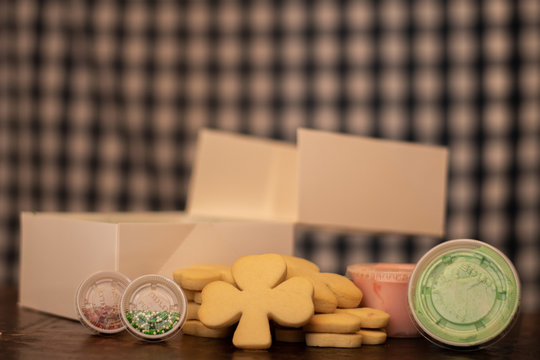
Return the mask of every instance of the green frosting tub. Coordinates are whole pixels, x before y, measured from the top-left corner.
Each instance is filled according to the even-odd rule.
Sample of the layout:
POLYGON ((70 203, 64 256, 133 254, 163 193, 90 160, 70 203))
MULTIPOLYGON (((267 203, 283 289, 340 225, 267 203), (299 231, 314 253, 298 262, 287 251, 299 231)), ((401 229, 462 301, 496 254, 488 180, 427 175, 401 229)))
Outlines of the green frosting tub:
POLYGON ((503 337, 510 329, 517 317, 520 301, 520 284, 518 274, 509 259, 501 252, 491 245, 475 240, 464 239, 445 242, 433 248, 420 259, 411 275, 408 290, 408 299, 410 314, 419 330, 427 339, 440 346, 460 349, 471 350, 486 347, 503 337))

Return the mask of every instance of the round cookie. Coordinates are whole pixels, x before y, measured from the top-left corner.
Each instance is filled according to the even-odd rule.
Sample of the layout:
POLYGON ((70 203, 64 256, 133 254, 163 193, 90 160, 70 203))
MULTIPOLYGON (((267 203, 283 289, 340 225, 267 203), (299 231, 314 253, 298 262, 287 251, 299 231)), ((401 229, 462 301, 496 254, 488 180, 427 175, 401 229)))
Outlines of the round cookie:
POLYGON ((196 291, 198 292, 194 292, 193 297, 193 301, 198 304, 202 304, 202 292, 200 291, 196 291))
POLYGON ((233 331, 233 327, 229 327, 217 329, 212 329, 205 326, 200 321, 196 320, 187 320, 184 324, 182 328, 182 332, 187 335, 191 335, 200 337, 213 338, 225 338, 231 336, 233 331))
POLYGON ((198 269, 202 269, 207 270, 214 271, 218 272, 221 276, 221 280, 230 283, 234 285, 235 284, 231 271, 231 266, 227 265, 217 264, 199 264, 191 267, 191 268, 198 269))
POLYGON ((341 313, 334 313, 332 314, 315 314, 311 319, 309 323, 304 327, 304 331, 316 333, 354 333, 361 329, 362 324, 360 318, 351 314, 341 313))
POLYGON ((214 270, 191 268, 185 268, 174 271, 173 276, 174 281, 182 287, 182 288, 195 291, 200 291, 208 284, 215 281, 221 280, 222 276, 220 273, 214 270))
POLYGON ((346 348, 356 348, 361 347, 362 343, 362 335, 358 334, 342 334, 320 333, 307 333, 305 338, 307 346, 316 347, 323 347, 346 348))
POLYGON ((337 299, 337 306, 340 308, 356 308, 360 303, 362 299, 363 295, 361 290, 350 280, 346 277, 338 274, 332 273, 319 273, 321 278, 335 295, 337 299))
POLYGON ((362 335, 362 339, 363 344, 368 345, 377 345, 385 343, 387 336, 386 332, 380 330, 362 329, 356 333, 362 335))
POLYGON ((194 297, 195 291, 190 290, 182 288, 182 291, 185 295, 187 300, 189 301, 193 301, 194 299, 194 297))
POLYGON ((292 256, 282 255, 287 264, 287 278, 298 276, 304 277, 310 280, 314 287, 314 291, 313 300, 316 313, 333 313, 337 307, 344 308, 349 308, 358 306, 362 298, 362 292, 353 282, 344 276, 338 274, 328 273, 321 273, 317 265, 305 259, 292 256))
POLYGON ((187 311, 186 320, 198 320, 198 311, 200 307, 200 305, 194 302, 191 302, 191 301, 187 303, 187 311))
POLYGON ((335 313, 345 313, 353 315, 359 317, 361 320, 362 328, 376 329, 383 328, 387 326, 390 320, 390 315, 387 313, 381 310, 365 307, 360 308, 348 309, 337 309, 335 313))
POLYGON ((335 295, 322 279, 319 277, 320 273, 317 265, 307 260, 301 258, 290 256, 282 255, 286 262, 287 266, 287 278, 290 278, 298 276, 306 278, 312 283, 314 290, 313 297, 313 301, 316 313, 333 313, 337 306, 337 300, 335 295))

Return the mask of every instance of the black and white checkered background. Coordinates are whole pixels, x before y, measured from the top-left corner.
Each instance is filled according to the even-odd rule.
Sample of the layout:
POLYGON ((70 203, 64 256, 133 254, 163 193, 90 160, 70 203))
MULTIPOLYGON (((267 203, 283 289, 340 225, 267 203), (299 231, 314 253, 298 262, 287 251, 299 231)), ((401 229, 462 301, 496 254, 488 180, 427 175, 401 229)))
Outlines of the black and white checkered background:
POLYGON ((434 245, 449 238, 476 238, 497 246, 515 262, 522 280, 524 310, 540 310, 540 0, 472 0, 196 1, 110 1, 0 0, 0 281, 17 283, 20 210, 55 211, 167 210, 184 208, 197 130, 203 126, 295 142, 295 129, 300 126, 383 138, 449 146, 451 151, 446 236, 442 239, 426 237, 360 235, 300 230, 297 236, 296 252, 317 262, 323 270, 343 272, 347 264, 370 261, 413 262, 434 245))

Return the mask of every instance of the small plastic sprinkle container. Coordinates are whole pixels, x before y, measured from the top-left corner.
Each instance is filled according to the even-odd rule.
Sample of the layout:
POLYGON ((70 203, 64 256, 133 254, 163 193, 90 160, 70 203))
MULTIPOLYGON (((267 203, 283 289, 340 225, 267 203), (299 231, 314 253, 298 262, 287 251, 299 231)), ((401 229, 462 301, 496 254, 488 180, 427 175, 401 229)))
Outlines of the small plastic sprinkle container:
POLYGON ((121 319, 120 304, 123 293, 130 281, 125 275, 117 272, 99 272, 92 275, 81 283, 76 294, 76 309, 81 323, 95 333, 106 334, 115 334, 123 331, 125 327, 121 319))
POLYGON ((186 319, 187 307, 187 300, 184 294, 178 285, 169 279, 159 275, 144 275, 132 281, 125 291, 121 301, 121 318, 126 328, 131 334, 140 339, 148 341, 161 341, 170 338, 179 333, 186 319))
POLYGON ((420 336, 414 324, 410 318, 408 310, 407 294, 409 279, 414 268, 414 264, 372 263, 350 265, 347 268, 347 274, 355 284, 363 292, 362 306, 383 310, 390 315, 390 321, 386 329, 388 336, 401 338, 416 337, 420 336))
POLYGON ((422 335, 432 342, 442 347, 465 350, 474 350, 486 347, 501 339, 511 328, 515 321, 519 312, 520 298, 520 283, 518 275, 510 260, 500 251, 487 243, 468 239, 459 239, 445 242, 433 248, 420 259, 411 276, 408 292, 408 299, 410 314, 422 335))

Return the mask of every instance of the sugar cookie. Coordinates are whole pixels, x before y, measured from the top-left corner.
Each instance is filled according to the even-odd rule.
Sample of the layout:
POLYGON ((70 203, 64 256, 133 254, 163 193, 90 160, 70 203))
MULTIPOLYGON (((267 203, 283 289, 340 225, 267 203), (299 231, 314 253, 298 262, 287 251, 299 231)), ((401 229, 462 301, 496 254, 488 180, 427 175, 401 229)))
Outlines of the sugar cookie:
POLYGON ((365 307, 360 308, 348 309, 337 309, 335 313, 346 313, 351 314, 357 316, 361 319, 362 328, 376 329, 385 327, 388 325, 390 318, 389 314, 381 310, 365 307))
POLYGON ((189 301, 193 301, 194 299, 194 295, 195 291, 184 289, 182 287, 182 290, 185 295, 187 300, 189 301))
POLYGON ((213 338, 225 338, 231 336, 234 328, 229 327, 217 329, 212 329, 205 326, 198 320, 187 320, 184 324, 182 328, 182 332, 187 335, 191 335, 200 337, 213 338))
POLYGON ((194 292, 193 297, 193 301, 198 304, 202 304, 202 292, 200 291, 196 291, 198 292, 194 292))
POLYGON ((361 329, 362 324, 360 318, 356 316, 344 313, 334 313, 332 314, 315 314, 304 328, 304 332, 331 333, 354 333, 361 329))
POLYGON ((287 328, 277 327, 274 329, 274 333, 276 341, 294 343, 301 343, 305 342, 305 334, 302 328, 287 328))
POLYGON ((313 285, 314 291, 313 300, 315 312, 320 313, 333 313, 337 306, 337 298, 331 290, 319 276, 320 274, 318 266, 304 259, 296 257, 283 255, 287 265, 287 278, 299 276, 307 278, 313 285))
POLYGON ((199 264, 191 267, 191 268, 198 269, 202 269, 207 270, 214 271, 218 272, 221 276, 221 280, 225 281, 234 285, 234 280, 232 276, 231 270, 231 266, 229 265, 213 264, 199 264))
POLYGON ((213 281, 223 280, 234 285, 234 280, 231 271, 231 266, 218 264, 198 264, 200 265, 195 265, 188 268, 184 268, 174 271, 173 276, 174 281, 178 283, 183 289, 195 291, 201 291, 205 285, 213 281))
POLYGON ((218 271, 212 270, 196 268, 185 268, 174 271, 173 275, 174 281, 178 284, 184 289, 197 291, 201 291, 208 283, 215 281, 221 280, 222 276, 218 271))
POLYGON ((227 327, 239 322, 233 337, 233 344, 237 347, 247 349, 265 349, 271 346, 272 341, 269 324, 269 318, 282 326, 297 327, 305 325, 313 315, 314 309, 312 300, 313 292, 313 286, 308 280, 298 277, 294 277, 285 281, 287 266, 282 256, 274 254, 248 255, 237 260, 232 267, 232 275, 239 289, 224 281, 216 281, 209 284, 202 291, 202 304, 199 311, 199 318, 204 325, 213 328, 227 327))
POLYGON ((366 345, 377 345, 385 343, 387 336, 386 332, 378 330, 364 329, 360 330, 356 333, 362 335, 362 343, 366 345))
POLYGON ((191 301, 187 303, 187 311, 186 320, 198 320, 198 311, 200 307, 200 305, 194 302, 191 302, 191 301))
POLYGON ((337 299, 337 307, 342 308, 353 308, 357 307, 360 303, 363 295, 361 290, 350 280, 346 277, 338 274, 332 273, 319 273, 321 278, 335 295, 337 299))
POLYGON ((307 346, 316 347, 325 347, 348 348, 356 348, 361 347, 362 343, 362 335, 358 334, 343 334, 321 333, 307 333, 305 337, 306 343, 307 346))
POLYGON ((349 308, 358 306, 362 298, 362 291, 351 281, 342 275, 329 273, 320 273, 319 267, 315 264, 307 260, 298 257, 283 255, 287 265, 287 278, 295 276, 301 276, 307 278, 313 283, 314 289, 314 294, 313 299, 316 313, 333 313, 337 307, 344 308, 349 308))

